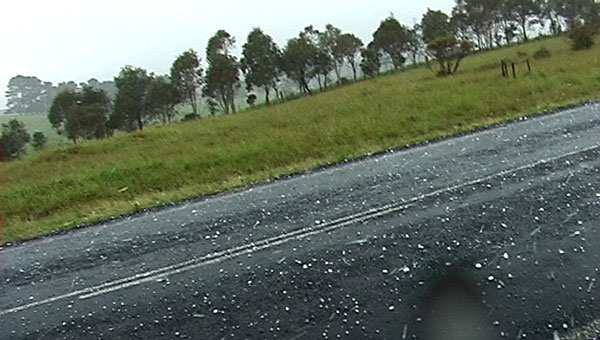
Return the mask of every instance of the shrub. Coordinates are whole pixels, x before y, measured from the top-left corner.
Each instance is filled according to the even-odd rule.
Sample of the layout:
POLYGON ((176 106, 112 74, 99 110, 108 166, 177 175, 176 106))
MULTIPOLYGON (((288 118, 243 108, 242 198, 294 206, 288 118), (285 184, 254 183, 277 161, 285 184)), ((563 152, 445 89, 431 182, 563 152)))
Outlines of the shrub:
POLYGON ((35 132, 33 135, 33 139, 32 144, 33 148, 38 151, 42 150, 46 147, 48 140, 44 133, 42 132, 35 132))
POLYGON ((541 48, 536 51, 533 55, 534 58, 537 59, 543 59, 548 58, 551 56, 551 52, 546 47, 542 46, 541 48))
POLYGON ((594 37, 597 31, 593 28, 588 26, 581 26, 575 28, 569 33, 569 37, 571 40, 573 45, 573 49, 576 50, 590 49, 594 44, 594 37))

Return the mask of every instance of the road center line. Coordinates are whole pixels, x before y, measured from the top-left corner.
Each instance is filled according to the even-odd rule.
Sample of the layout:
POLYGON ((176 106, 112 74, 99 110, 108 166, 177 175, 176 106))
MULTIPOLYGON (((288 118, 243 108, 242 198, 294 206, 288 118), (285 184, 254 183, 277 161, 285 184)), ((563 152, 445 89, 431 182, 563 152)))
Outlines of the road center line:
POLYGON ((396 212, 405 210, 422 200, 462 188, 482 183, 495 178, 508 175, 579 154, 598 149, 600 144, 556 157, 542 160, 470 181, 416 196, 406 201, 386 205, 313 226, 303 228, 248 244, 209 254, 204 256, 139 274, 83 289, 5 310, 0 312, 0 316, 19 312, 68 298, 77 297, 81 300, 89 299, 98 296, 146 283, 159 280, 204 266, 221 262, 227 260, 285 244, 294 240, 298 240, 312 236, 333 231, 347 226, 381 217, 396 212))

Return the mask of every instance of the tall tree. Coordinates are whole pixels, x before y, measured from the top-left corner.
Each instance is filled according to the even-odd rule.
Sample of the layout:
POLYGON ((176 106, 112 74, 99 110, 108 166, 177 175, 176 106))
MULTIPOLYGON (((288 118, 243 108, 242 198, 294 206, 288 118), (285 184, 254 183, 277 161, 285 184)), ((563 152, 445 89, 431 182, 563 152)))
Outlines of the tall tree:
POLYGON ((392 15, 382 21, 378 29, 373 33, 373 46, 377 49, 387 54, 391 61, 394 68, 397 69, 403 65, 406 60, 403 54, 407 51, 410 36, 408 27, 401 25, 392 15))
POLYGON ((371 42, 367 47, 361 50, 361 54, 362 60, 360 64, 361 69, 364 75, 370 77, 374 77, 378 75, 381 67, 380 52, 373 45, 371 42))
POLYGON ((63 90, 55 97, 51 106, 49 110, 48 118, 52 126, 56 131, 60 136, 65 132, 64 125, 69 111, 80 99, 78 93, 74 90, 63 90))
POLYGON ((519 24, 524 41, 529 41, 528 32, 529 28, 531 24, 538 22, 541 15, 541 8, 539 2, 536 0, 506 0, 504 5, 510 15, 509 18, 513 20, 519 24))
POLYGON ((312 94, 309 84, 313 76, 314 56, 319 52, 307 37, 301 34, 300 37, 289 39, 283 51, 282 58, 282 69, 288 77, 297 83, 301 92, 312 94))
POLYGON ((436 39, 446 36, 450 34, 454 34, 454 30, 449 16, 443 12, 438 10, 434 10, 428 9, 428 11, 423 15, 420 27, 422 31, 422 35, 423 41, 427 44, 436 39))
POLYGON ((245 74, 245 79, 248 91, 250 91, 255 87, 262 88, 265 93, 265 101, 268 106, 270 103, 270 94, 272 89, 277 91, 277 84, 281 75, 280 67, 281 51, 277 45, 270 36, 266 34, 259 28, 254 28, 249 34, 246 42, 243 47, 243 57, 241 61, 242 70, 245 74))
POLYGON ((427 44, 427 52, 432 58, 436 59, 440 66, 440 70, 437 75, 443 76, 455 74, 458 69, 463 58, 468 55, 471 49, 471 44, 466 40, 457 38, 453 24, 449 16, 441 11, 436 11, 429 9, 423 16, 420 26, 423 32, 423 39, 427 44))
POLYGON ((457 39, 452 33, 447 35, 433 40, 427 46, 429 54, 436 59, 440 66, 439 76, 445 76, 454 74, 458 69, 463 58, 467 56, 471 49, 471 44, 467 41, 457 39))
POLYGON ((338 44, 338 47, 344 57, 346 62, 352 68, 354 81, 357 79, 357 71, 359 67, 360 55, 363 44, 362 40, 355 35, 350 33, 345 33, 340 36, 338 44))
POLYGON ((24 123, 15 119, 13 119, 7 123, 3 123, 1 127, 0 142, 0 160, 5 160, 10 161, 18 158, 26 153, 26 144, 29 143, 31 138, 27 131, 24 123))
POLYGON ((224 113, 235 113, 236 109, 234 100, 236 91, 240 86, 240 70, 237 58, 231 55, 231 50, 235 44, 235 38, 223 30, 218 30, 215 34, 209 41, 206 50, 208 66, 203 93, 207 97, 211 98, 217 102, 224 113))
POLYGON ((409 30, 409 36, 407 44, 407 49, 412 59, 412 63, 417 65, 417 59, 419 55, 423 51, 424 47, 421 37, 420 32, 420 25, 415 25, 414 29, 409 30))
POLYGON ((319 43, 322 47, 323 52, 325 52, 328 56, 332 67, 335 72, 338 85, 341 85, 341 69, 344 63, 346 55, 342 39, 343 34, 341 30, 331 24, 327 24, 325 31, 321 33, 319 43))
POLYGON ((562 31, 562 25, 560 24, 560 20, 558 11, 560 6, 560 0, 538 0, 537 2, 540 7, 540 17, 541 21, 546 20, 550 22, 550 32, 554 35, 559 35, 562 31))
POLYGON ((455 22, 461 24, 457 27, 461 29, 461 34, 465 33, 465 28, 468 27, 472 39, 476 44, 479 49, 492 48, 495 40, 496 27, 496 23, 502 1, 494 0, 456 0, 456 5, 453 10, 453 17, 458 18, 455 22))
MULTIPOLYGON (((164 124, 170 124, 175 114, 175 108, 183 96, 179 91, 179 89, 168 76, 153 76, 150 81, 147 94, 146 107, 149 117, 157 118, 164 124)), ((192 116, 197 116, 197 113, 193 113, 192 116)))
POLYGON ((329 53, 324 33, 317 30, 311 25, 310 25, 299 34, 307 39, 307 40, 313 47, 314 54, 312 56, 313 58, 310 78, 316 78, 318 82, 320 90, 328 87, 329 77, 334 68, 334 63, 332 55, 329 53))
POLYGON ((148 87, 151 79, 146 70, 142 68, 138 68, 130 66, 126 66, 121 69, 119 74, 115 79, 115 83, 118 89, 113 112, 110 118, 111 126, 118 129, 131 130, 137 129, 142 130, 148 117, 148 114, 145 109, 146 105, 148 87))
POLYGON ((598 20, 598 2, 594 0, 573 0, 565 1, 553 0, 553 6, 558 15, 562 17, 568 29, 570 29, 579 24, 590 23, 598 20))
MULTIPOLYGON (((203 70, 201 67, 201 61, 195 50, 191 49, 177 57, 172 66, 170 72, 172 85, 183 95, 188 103, 192 106, 193 115, 198 115, 198 96, 197 98, 198 89, 203 85, 203 70)), ((163 82, 160 86, 167 86, 163 82)), ((155 81, 154 85, 158 86, 158 85, 155 81)), ((168 92, 172 92, 170 88, 168 92)))

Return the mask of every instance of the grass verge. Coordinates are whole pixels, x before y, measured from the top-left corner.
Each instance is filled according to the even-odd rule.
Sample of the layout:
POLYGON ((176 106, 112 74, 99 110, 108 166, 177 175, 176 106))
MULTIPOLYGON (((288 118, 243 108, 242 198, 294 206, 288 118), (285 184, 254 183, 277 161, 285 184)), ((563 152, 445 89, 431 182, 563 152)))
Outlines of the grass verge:
POLYGON ((0 164, 0 210, 4 217, 4 225, 0 230, 0 243, 13 242, 71 228, 142 209, 201 195, 230 190, 249 184, 386 149, 461 132, 600 97, 600 48, 573 53, 566 38, 554 38, 471 56, 465 60, 460 73, 453 77, 436 78, 432 70, 420 68, 358 83, 318 95, 234 115, 220 116, 164 127, 149 128, 143 131, 46 151, 22 161, 0 164), (522 59, 525 53, 531 56, 543 45, 553 53, 549 59, 532 60, 533 74, 529 75, 522 59), (500 59, 517 60, 518 79, 501 78, 500 59))

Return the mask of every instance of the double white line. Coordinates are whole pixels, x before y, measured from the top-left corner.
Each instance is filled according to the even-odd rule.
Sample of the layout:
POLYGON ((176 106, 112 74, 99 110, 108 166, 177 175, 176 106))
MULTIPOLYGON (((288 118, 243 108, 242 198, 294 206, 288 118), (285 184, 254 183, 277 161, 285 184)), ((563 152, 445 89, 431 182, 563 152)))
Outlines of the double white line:
POLYGON ((332 231, 362 222, 405 210, 416 203, 425 199, 466 187, 483 183, 492 179, 509 175, 519 171, 534 168, 538 166, 599 148, 597 145, 557 157, 543 160, 456 185, 433 191, 429 193, 416 196, 406 201, 382 206, 317 225, 296 230, 277 236, 260 240, 252 243, 217 252, 176 264, 117 280, 79 290, 5 310, 0 312, 0 316, 19 312, 61 300, 76 297, 83 300, 146 283, 159 280, 204 266, 289 243, 289 242, 332 231))

